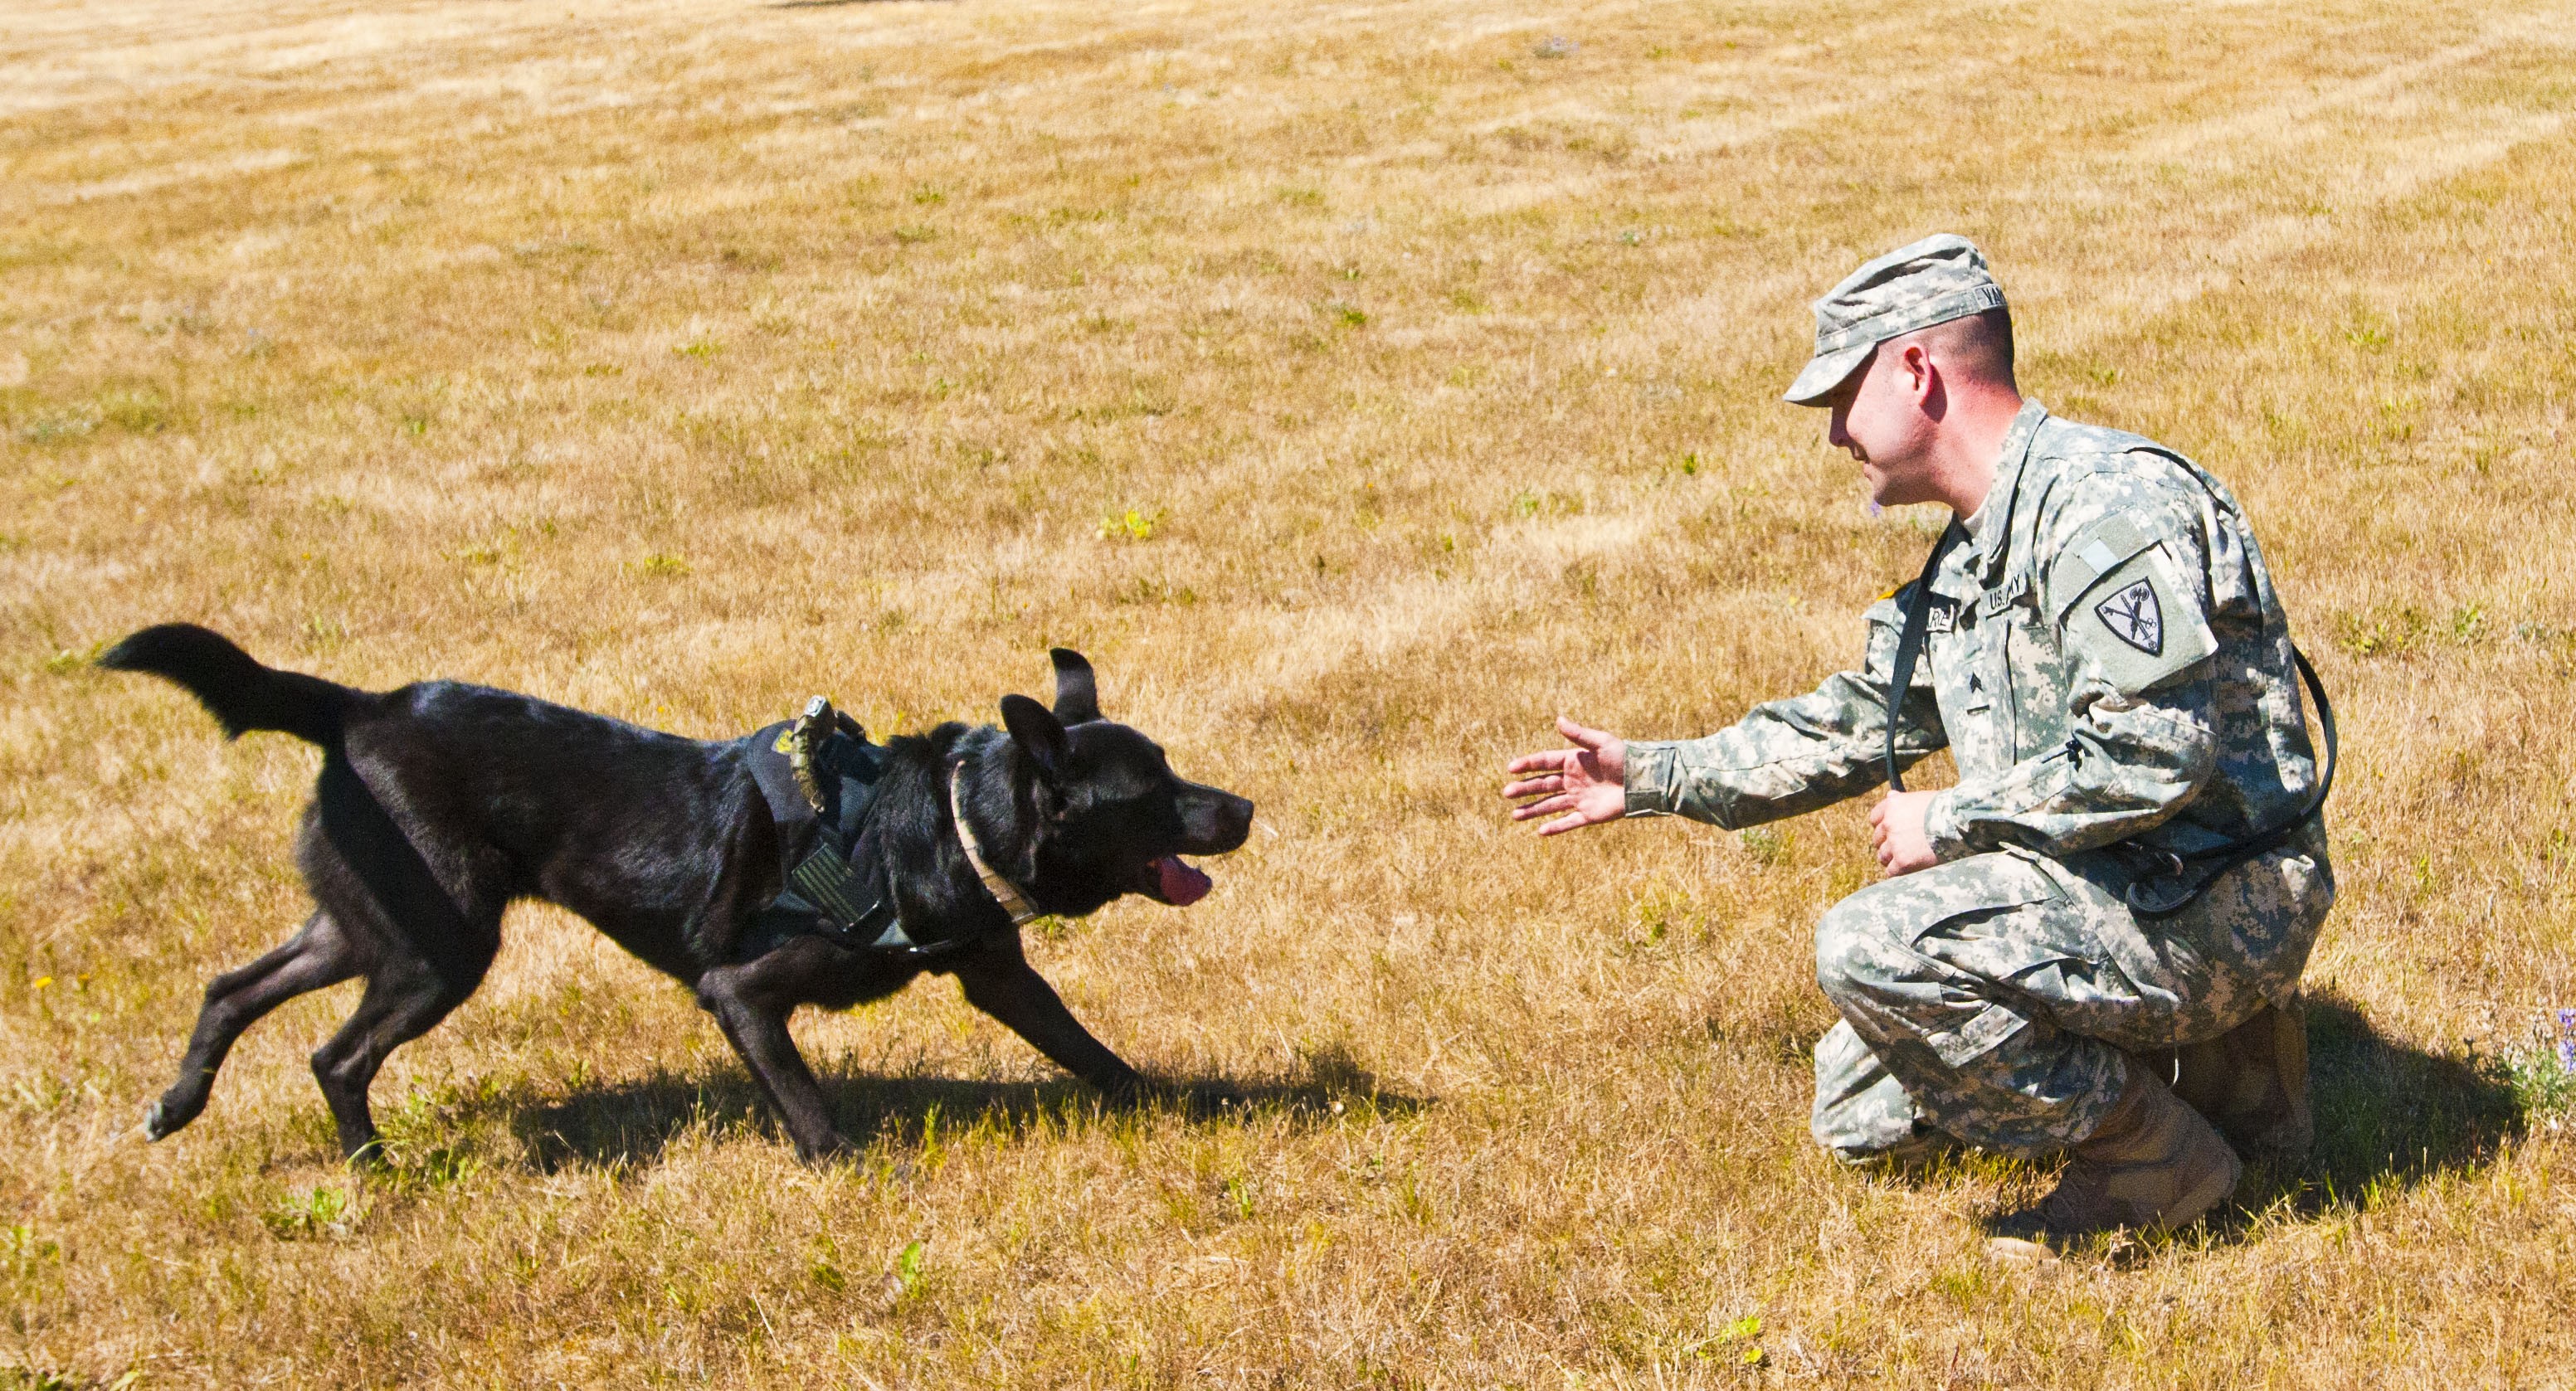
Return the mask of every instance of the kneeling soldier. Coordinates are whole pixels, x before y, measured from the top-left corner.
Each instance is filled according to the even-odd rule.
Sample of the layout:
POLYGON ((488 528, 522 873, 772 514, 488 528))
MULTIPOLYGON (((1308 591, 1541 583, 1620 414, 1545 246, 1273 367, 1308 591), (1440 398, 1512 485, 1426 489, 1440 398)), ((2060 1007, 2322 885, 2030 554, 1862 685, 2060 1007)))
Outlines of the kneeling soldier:
POLYGON ((1955 1140, 2012 1155, 2069 1154, 2061 1184, 2035 1208, 1998 1221, 1997 1255, 2037 1256, 2094 1232, 2187 1225, 2229 1196, 2241 1172, 2236 1146, 2288 1158, 2309 1142, 2304 1035, 2292 996, 2334 889, 2320 810, 2332 763, 2320 771, 2305 728, 2298 656, 2247 517, 2228 489, 2187 459, 2140 436, 2058 420, 2017 392, 2008 310, 1976 247, 1938 235, 1868 263, 1818 302, 1816 353, 1785 399, 1829 409, 1828 441, 1854 455, 1877 504, 1947 503, 1954 516, 1919 580, 1869 609, 1864 663, 1804 696, 1757 706, 1732 727, 1698 741, 1628 741, 1560 719, 1572 748, 1514 759, 1507 793, 1550 834, 1630 816, 1681 815, 1742 829, 1893 784, 1869 815, 1884 880, 1834 905, 1817 928, 1818 981, 1843 1018, 1817 1045, 1813 1134, 1847 1163, 1904 1160, 1955 1140), (1901 768, 1947 745, 1960 781, 1940 792, 1902 791, 1901 768))

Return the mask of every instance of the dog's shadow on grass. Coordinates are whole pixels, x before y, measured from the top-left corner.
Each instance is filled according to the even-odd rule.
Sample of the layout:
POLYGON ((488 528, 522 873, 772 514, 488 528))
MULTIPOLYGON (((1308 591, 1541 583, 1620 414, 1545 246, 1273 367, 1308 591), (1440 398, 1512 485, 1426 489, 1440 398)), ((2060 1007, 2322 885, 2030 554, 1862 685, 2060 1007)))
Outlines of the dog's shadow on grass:
POLYGON ((2312 1215, 2374 1203, 2383 1195, 2490 1162, 2528 1123, 2512 1086, 2497 1070, 2472 1058, 2436 1055, 2380 1034, 2355 1005, 2331 995, 2305 995, 2315 1129, 2315 1144, 2304 1164, 2251 1167, 2234 1200, 2241 1220, 2285 1206, 2295 1214, 2312 1215))
MULTIPOLYGON (((1297 1128, 1324 1126, 1352 1108, 1402 1114, 1421 1109, 1422 1100, 1380 1090, 1372 1076, 1342 1060, 1324 1060, 1299 1082, 1243 1083, 1221 1078, 1158 1079, 1146 1094, 1132 1100, 1109 1101, 1075 1081, 997 1082, 910 1076, 826 1075, 822 1081, 837 1129, 857 1146, 907 1151, 975 1132, 1023 1136, 1066 1135, 1125 1120, 1214 1123, 1280 1116, 1297 1128)), ((672 1143, 693 1132, 716 1138, 756 1134, 781 1145, 789 1143, 745 1073, 721 1066, 693 1075, 667 1073, 581 1091, 556 1103, 515 1106, 507 1116, 531 1166, 539 1170, 649 1167, 672 1143)))

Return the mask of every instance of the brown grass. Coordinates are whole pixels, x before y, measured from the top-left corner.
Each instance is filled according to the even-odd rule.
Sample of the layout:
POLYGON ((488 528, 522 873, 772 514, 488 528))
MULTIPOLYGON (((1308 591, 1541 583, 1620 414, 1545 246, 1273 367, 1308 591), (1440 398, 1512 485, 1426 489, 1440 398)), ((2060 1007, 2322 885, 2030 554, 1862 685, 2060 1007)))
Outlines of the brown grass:
POLYGON ((1240 1385, 2569 1386, 2576 1370, 2576 1186, 2551 1096, 2496 1062, 2576 992, 2568 400, 2576 386, 2576 18, 2540 6, 1367 3, 412 3, 17 0, 0 13, 0 1298, 0 1385, 1240 1385), (2343 712, 2349 759, 2334 819, 2345 894, 2313 967, 2325 1142, 2312 1169, 2249 1183, 2246 1212, 2129 1266, 1990 1271, 1970 1222, 2047 1175, 1985 1162, 1902 1183, 1839 1173, 1806 1139, 1812 920, 1868 870, 1855 808, 1742 837, 1665 822, 1538 845, 1500 819, 1497 770, 1561 709, 1638 736, 1702 733, 1853 653, 1858 605, 1917 563, 1931 519, 1863 514, 1852 468, 1773 395, 1804 354, 1805 302, 1863 256, 1936 228, 1979 238, 2018 306, 2028 387, 2059 411, 2160 436, 2235 483, 2343 712), (277 940, 304 909, 283 850, 315 756, 275 735, 230 746, 173 690, 85 665, 99 642, 170 617, 213 622, 271 660, 374 686, 452 674, 706 736, 748 729, 822 689, 880 729, 986 714, 1067 642, 1099 661, 1111 710, 1165 739, 1182 769, 1257 797, 1262 827, 1192 911, 1124 904, 1033 946, 1083 1018, 1145 1069, 1253 1089, 1239 1116, 1106 1115, 942 983, 800 1028, 866 1161, 801 1169, 688 996, 553 911, 521 912, 490 986, 379 1081, 398 1172, 360 1183, 338 1170, 304 1057, 349 1004, 348 988, 290 1006, 246 1038, 197 1127, 157 1147, 132 1130, 178 1054, 203 980, 277 940))

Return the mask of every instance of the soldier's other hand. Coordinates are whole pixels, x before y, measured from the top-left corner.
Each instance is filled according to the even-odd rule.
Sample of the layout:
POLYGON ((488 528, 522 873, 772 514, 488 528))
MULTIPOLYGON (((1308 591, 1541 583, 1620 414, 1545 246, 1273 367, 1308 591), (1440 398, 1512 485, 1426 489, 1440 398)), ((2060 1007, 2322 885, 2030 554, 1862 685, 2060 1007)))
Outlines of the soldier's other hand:
POLYGON ((1576 748, 1527 754, 1510 760, 1506 771, 1520 777, 1501 789, 1506 798, 1536 797, 1513 808, 1512 817, 1516 822, 1549 815, 1555 818, 1538 827, 1542 835, 1552 835, 1623 818, 1627 806, 1624 787, 1625 743, 1618 736, 1580 725, 1560 715, 1556 722, 1558 732, 1576 748))
POLYGON ((1930 843, 1926 823, 1933 792, 1916 791, 1889 793, 1869 813, 1873 849, 1884 872, 1892 877, 1931 867, 1939 862, 1930 843))

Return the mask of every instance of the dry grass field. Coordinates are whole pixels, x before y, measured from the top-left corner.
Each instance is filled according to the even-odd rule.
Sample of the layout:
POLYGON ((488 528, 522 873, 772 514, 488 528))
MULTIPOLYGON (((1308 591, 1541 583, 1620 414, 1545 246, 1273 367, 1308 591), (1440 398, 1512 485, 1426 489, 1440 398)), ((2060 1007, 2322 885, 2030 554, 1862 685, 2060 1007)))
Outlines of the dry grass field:
POLYGON ((1877 6, 1829 0, 1144 0, 393 0, 10 0, 0 23, 0 1387, 314 1386, 2576 1386, 2576 1143, 2544 1011, 2576 1003, 2576 433, 2576 10, 2513 3, 1877 6), (1851 658, 1861 604, 1915 567, 1937 518, 1865 513, 1854 467, 1775 394, 1806 354, 1808 301, 1866 255, 1943 228, 1982 242, 2018 308, 2026 388, 2059 412, 2155 434, 2236 485, 2341 711, 2348 759, 2331 820, 2344 891, 2311 972, 2322 1143, 2305 1170, 2253 1175, 2224 1222, 2126 1261, 1992 1269, 1973 1220, 2046 1184, 2046 1169, 1979 1159, 1904 1181, 1842 1173, 1807 1140, 1814 917, 1872 873, 1857 806, 1741 836, 1667 820, 1542 843, 1502 818, 1500 766, 1563 711, 1638 737, 1703 733, 1851 658), (268 660, 374 688, 447 674, 708 737, 754 728, 824 690, 879 730, 918 729, 1045 686, 1049 643, 1091 653, 1110 709, 1262 808, 1255 836, 1186 912, 1134 901, 1033 936, 1032 955, 1104 1040, 1156 1076, 1239 1090, 1246 1106, 1106 1112, 943 983, 798 1026, 863 1160, 804 1169, 689 996, 553 910, 521 909, 487 988, 378 1081, 391 1172, 344 1172, 305 1058, 353 1003, 353 986, 298 1001, 248 1034, 196 1128, 154 1147, 135 1128, 176 1061, 205 979, 278 941, 307 910, 285 850, 317 757, 281 735, 228 744, 179 692, 87 660, 133 627, 181 617, 216 625, 268 660))

